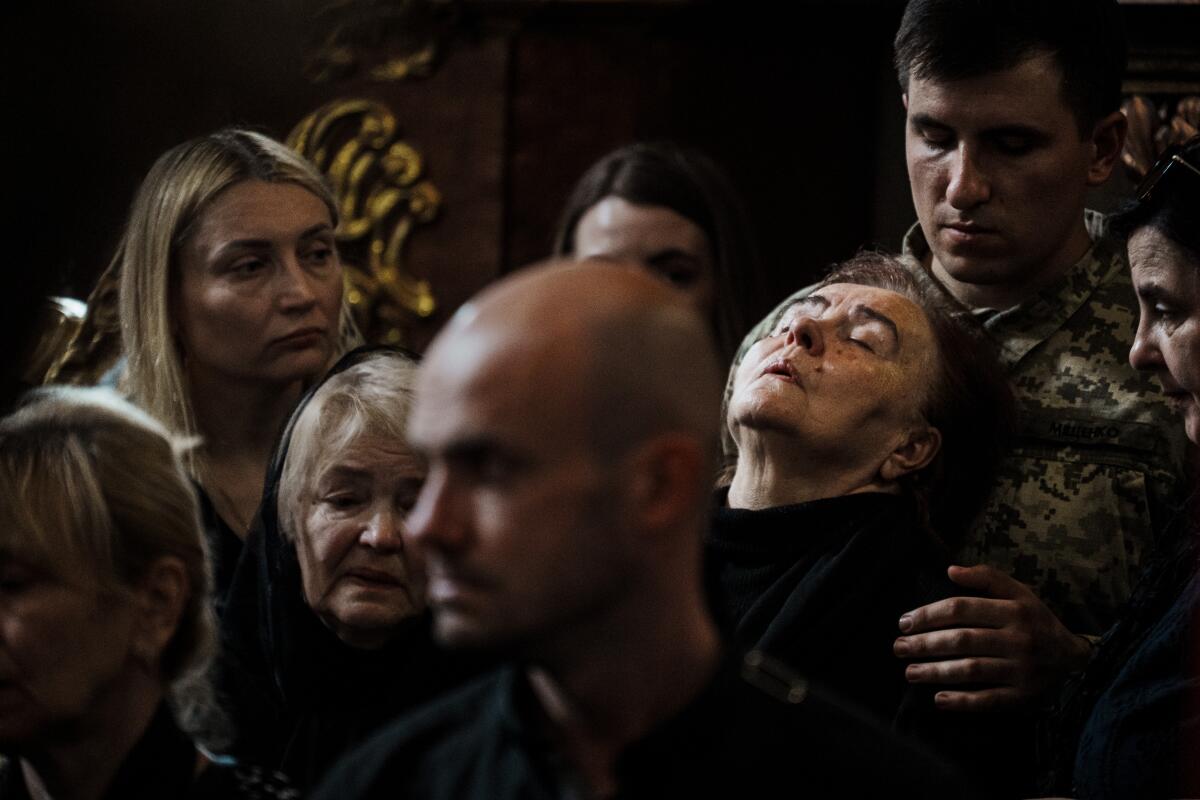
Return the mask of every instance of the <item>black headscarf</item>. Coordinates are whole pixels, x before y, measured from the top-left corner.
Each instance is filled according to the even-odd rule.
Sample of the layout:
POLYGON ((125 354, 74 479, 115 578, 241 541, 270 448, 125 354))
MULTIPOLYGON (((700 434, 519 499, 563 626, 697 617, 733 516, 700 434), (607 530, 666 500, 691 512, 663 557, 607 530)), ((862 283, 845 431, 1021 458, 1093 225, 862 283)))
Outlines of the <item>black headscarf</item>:
POLYGON ((447 690, 475 672, 464 659, 444 653, 432 640, 430 614, 426 612, 404 621, 394 637, 380 650, 360 650, 343 643, 305 602, 296 547, 281 534, 278 513, 279 484, 296 423, 313 396, 334 375, 375 357, 418 358, 399 348, 372 346, 349 351, 301 400, 287 423, 270 463, 259 510, 252 525, 228 595, 223 630, 218 683, 235 729, 231 753, 283 771, 301 788, 311 787, 346 749, 358 743, 379 725, 447 690))

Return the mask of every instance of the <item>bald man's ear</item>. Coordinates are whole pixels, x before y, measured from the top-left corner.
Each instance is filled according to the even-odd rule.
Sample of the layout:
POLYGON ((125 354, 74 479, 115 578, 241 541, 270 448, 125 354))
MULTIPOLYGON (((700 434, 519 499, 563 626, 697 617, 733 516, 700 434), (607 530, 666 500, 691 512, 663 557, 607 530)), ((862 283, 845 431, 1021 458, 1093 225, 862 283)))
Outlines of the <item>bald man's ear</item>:
POLYGON ((707 488, 711 481, 709 460, 703 446, 693 437, 679 433, 659 436, 636 449, 626 464, 627 512, 640 530, 655 531, 671 528, 694 516, 707 503, 707 488))
POLYGON ((910 432, 905 440, 887 456, 880 469, 880 476, 885 483, 895 482, 905 475, 918 471, 926 466, 936 457, 941 445, 941 435, 938 429, 927 426, 910 432))

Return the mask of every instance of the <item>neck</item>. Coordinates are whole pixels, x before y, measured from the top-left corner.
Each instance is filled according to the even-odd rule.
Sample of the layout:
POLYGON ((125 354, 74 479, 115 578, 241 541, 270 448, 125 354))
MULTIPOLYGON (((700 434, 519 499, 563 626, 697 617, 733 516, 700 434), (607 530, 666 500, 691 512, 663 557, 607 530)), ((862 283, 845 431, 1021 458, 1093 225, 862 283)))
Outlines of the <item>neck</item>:
POLYGON ((1086 254, 1092 244, 1082 214, 1076 226, 1057 251, 1038 268, 1022 274, 1017 281, 1010 283, 976 284, 957 281, 931 253, 927 258, 927 265, 933 274, 957 300, 970 308, 988 308, 1000 310, 1011 308, 1027 300, 1062 277, 1086 254))
POLYGON ((140 673, 122 686, 110 689, 85 718, 70 726, 69 730, 58 730, 51 741, 40 743, 28 752, 21 754, 20 763, 25 783, 33 800, 97 800, 103 796, 124 760, 144 734, 163 698, 162 686, 147 675, 140 673))
POLYGON ((676 577, 689 582, 657 581, 665 590, 652 596, 631 591, 621 610, 583 632, 577 626, 572 640, 545 649, 528 670, 529 681, 567 759, 598 795, 616 790, 614 768, 620 753, 659 723, 681 710, 701 692, 716 672, 721 655, 720 638, 707 610, 700 587, 698 555, 694 567, 676 577), (697 589, 681 598, 680 586, 694 585, 697 589))
POLYGON ((265 472, 278 436, 302 391, 300 382, 283 385, 225 381, 218 384, 191 376, 192 400, 198 431, 202 438, 200 477, 221 518, 242 538, 261 498, 265 472))
POLYGON ((758 432, 743 428, 736 467, 728 496, 729 508, 757 510, 864 492, 896 492, 897 488, 880 480, 877 467, 839 465, 835 469, 827 458, 810 459, 792 437, 772 432, 758 432))
POLYGON ((207 459, 219 458, 227 454, 264 453, 269 457, 276 438, 302 391, 302 383, 276 384, 259 382, 209 381, 194 375, 189 375, 193 408, 199 433, 204 437, 204 447, 207 459))

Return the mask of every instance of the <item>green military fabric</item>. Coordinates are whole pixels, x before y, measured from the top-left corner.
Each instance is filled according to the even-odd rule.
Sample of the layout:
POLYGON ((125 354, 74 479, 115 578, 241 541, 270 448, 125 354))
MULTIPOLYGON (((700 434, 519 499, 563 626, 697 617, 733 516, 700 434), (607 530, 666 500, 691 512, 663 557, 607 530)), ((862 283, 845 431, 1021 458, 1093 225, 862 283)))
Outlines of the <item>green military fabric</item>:
MULTIPOLYGON (((1164 399, 1157 381, 1130 368, 1128 356, 1139 312, 1123 248, 1105 234, 1104 216, 1088 211, 1085 218, 1094 246, 1058 281, 1016 307, 1001 311, 982 309, 973 311, 997 346, 1016 393, 1021 422, 1013 448, 1001 463, 999 478, 981 517, 967 534, 956 557, 960 564, 989 563, 1028 585, 1075 633, 1100 634, 1112 624, 1158 534, 1177 510, 1184 487, 1185 440, 1181 421, 1164 399)), ((906 234, 901 262, 926 286, 948 293, 925 266, 930 249, 916 224, 906 234)), ((813 290, 809 286, 786 299, 746 336, 735 358, 726 389, 725 404, 731 396, 734 372, 750 346, 777 325, 787 307, 813 290)), ((728 472, 736 460, 736 446, 727 430, 722 434, 728 472)))

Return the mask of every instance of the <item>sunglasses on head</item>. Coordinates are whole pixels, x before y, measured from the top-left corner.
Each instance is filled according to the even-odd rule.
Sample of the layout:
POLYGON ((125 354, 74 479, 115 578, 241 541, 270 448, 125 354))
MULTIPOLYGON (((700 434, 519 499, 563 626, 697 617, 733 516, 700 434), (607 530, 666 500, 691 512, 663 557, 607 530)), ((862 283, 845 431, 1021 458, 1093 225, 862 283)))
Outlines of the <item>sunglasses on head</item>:
POLYGON ((1188 161, 1184 155, 1184 149, 1198 140, 1196 136, 1185 143, 1173 145, 1165 150, 1158 160, 1139 185, 1136 192, 1136 201, 1140 204, 1151 200, 1155 191, 1169 175, 1180 175, 1190 172, 1194 178, 1200 179, 1200 168, 1188 161))

